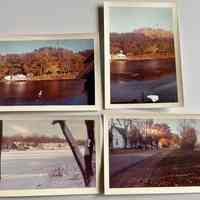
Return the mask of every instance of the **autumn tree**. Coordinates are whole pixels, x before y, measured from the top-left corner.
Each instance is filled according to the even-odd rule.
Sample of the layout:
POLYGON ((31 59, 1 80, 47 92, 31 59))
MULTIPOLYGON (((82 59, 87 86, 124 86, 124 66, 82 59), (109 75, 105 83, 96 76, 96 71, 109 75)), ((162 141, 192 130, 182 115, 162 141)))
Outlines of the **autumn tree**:
POLYGON ((170 32, 160 29, 154 29, 149 28, 145 29, 135 30, 133 32, 125 33, 111 33, 110 36, 110 41, 111 39, 110 46, 111 54, 115 54, 120 52, 121 49, 126 55, 135 55, 152 54, 157 53, 167 55, 169 54, 174 55, 174 43, 173 34, 170 32))
POLYGON ((195 127, 196 125, 196 120, 194 119, 183 119, 179 120, 179 130, 181 137, 181 148, 184 149, 188 149, 193 150, 195 146, 197 140, 196 131, 197 131, 195 127))
POLYGON ((197 140, 196 131, 194 128, 187 128, 180 134, 182 135, 181 146, 182 149, 191 150, 193 150, 195 146, 197 140))
POLYGON ((4 56, 0 55, 0 77, 1 79, 5 77, 5 75, 11 75, 20 74, 31 75, 31 77, 34 77, 46 75, 62 75, 66 76, 68 73, 74 77, 75 77, 80 73, 89 73, 84 69, 91 63, 88 63, 89 58, 91 58, 90 62, 93 64, 94 57, 91 56, 94 55, 94 51, 91 49, 87 49, 84 51, 78 52, 74 52, 68 49, 60 48, 45 47, 43 48, 36 49, 32 52, 20 54, 8 54, 4 56))

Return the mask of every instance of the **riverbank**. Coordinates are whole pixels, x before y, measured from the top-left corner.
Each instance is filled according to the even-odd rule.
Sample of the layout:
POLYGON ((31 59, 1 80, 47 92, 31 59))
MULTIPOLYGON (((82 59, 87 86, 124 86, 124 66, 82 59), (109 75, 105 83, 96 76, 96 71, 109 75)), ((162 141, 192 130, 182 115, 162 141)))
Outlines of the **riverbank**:
POLYGON ((163 60, 167 59, 165 60, 170 59, 175 59, 175 55, 173 54, 174 55, 168 54, 170 55, 154 54, 144 54, 142 55, 129 55, 125 57, 121 58, 122 57, 118 57, 115 55, 111 55, 111 62, 114 61, 120 60, 127 61, 139 61, 152 60, 156 60, 165 59, 163 60))
POLYGON ((43 81, 53 80, 57 80, 55 81, 62 80, 76 80, 77 78, 77 74, 68 74, 66 75, 44 75, 38 76, 28 77, 24 79, 15 79, 15 77, 12 78, 14 79, 7 80, 3 78, 0 81, 1 82, 7 82, 22 81, 40 81, 45 80, 43 81))

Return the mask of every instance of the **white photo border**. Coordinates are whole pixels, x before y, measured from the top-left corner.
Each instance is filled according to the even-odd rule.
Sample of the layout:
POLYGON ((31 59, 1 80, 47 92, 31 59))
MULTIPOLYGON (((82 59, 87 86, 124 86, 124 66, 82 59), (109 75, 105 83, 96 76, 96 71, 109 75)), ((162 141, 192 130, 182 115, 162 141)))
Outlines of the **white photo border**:
POLYGON ((109 109, 136 108, 166 108, 179 107, 183 107, 184 103, 183 90, 182 71, 181 66, 180 40, 179 38, 178 17, 177 10, 176 1, 149 1, 145 0, 139 1, 136 0, 132 1, 105 1, 104 4, 104 48, 105 46, 104 55, 105 58, 104 63, 105 67, 104 74, 104 79, 105 77, 104 84, 106 85, 104 93, 105 99, 105 109, 109 109), (177 102, 161 103, 137 103, 113 104, 111 103, 111 99, 110 68, 110 22, 109 11, 111 7, 133 7, 166 8, 172 8, 173 12, 174 41, 175 51, 176 74, 177 84, 177 92, 178 100, 177 102))
POLYGON ((45 114, 39 115, 34 113, 30 114, 29 115, 25 113, 23 114, 4 114, 0 115, 0 120, 6 121, 13 120, 35 121, 56 120, 94 120, 95 122, 95 136, 96 164, 96 187, 90 187, 70 188, 62 188, 40 189, 18 189, 0 190, 0 198, 5 197, 31 197, 36 196, 34 197, 45 196, 51 196, 74 195, 81 195, 95 194, 99 194, 100 192, 100 178, 101 161, 103 144, 102 131, 102 122, 101 117, 99 114, 91 112, 89 113, 83 112, 81 113, 72 113, 58 114, 56 115, 43 113, 45 114))
POLYGON ((200 186, 176 187, 142 187, 120 188, 110 188, 109 157, 109 127, 108 122, 109 124, 110 119, 128 119, 132 118, 137 119, 145 119, 149 118, 158 119, 199 119, 200 121, 200 114, 182 113, 161 113, 157 112, 153 113, 152 112, 146 113, 115 113, 107 112, 104 116, 104 191, 106 195, 112 195, 133 194, 167 194, 196 193, 200 193, 200 186))
POLYGON ((60 34, 32 34, 34 35, 29 34, 23 35, 19 34, 11 35, 0 35, 0 42, 5 41, 25 41, 42 40, 69 39, 92 39, 94 42, 94 67, 95 93, 95 104, 93 105, 22 105, 24 106, 13 105, 9 106, 5 105, 6 106, 2 105, 0 107, 0 112, 7 112, 24 111, 22 112, 29 111, 98 111, 100 110, 102 106, 101 89, 101 77, 100 62, 99 41, 99 35, 96 33, 64 33, 60 34))

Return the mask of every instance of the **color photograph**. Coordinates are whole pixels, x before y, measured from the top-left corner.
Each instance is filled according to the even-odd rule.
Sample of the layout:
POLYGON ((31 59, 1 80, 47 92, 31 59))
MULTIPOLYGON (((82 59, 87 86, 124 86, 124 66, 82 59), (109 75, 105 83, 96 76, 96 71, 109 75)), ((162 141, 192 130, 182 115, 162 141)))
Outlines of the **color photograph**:
POLYGON ((107 123, 108 123, 105 146, 107 155, 107 164, 105 170, 108 174, 107 187, 108 194, 150 193, 159 192, 159 188, 164 193, 173 192, 171 193, 176 193, 178 188, 184 188, 182 192, 193 191, 190 187, 195 187, 199 191, 198 186, 200 186, 200 118, 192 116, 175 116, 165 117, 165 115, 149 116, 140 117, 116 117, 108 119, 107 123))
POLYGON ((33 37, 29 36, 25 37, 21 36, 16 39, 0 40, 0 85, 1 91, 0 106, 22 106, 29 106, 30 109, 36 106, 44 107, 45 106, 65 106, 66 109, 71 106, 78 109, 82 106, 86 106, 89 109, 96 106, 95 99, 95 40, 92 36, 85 37, 85 35, 76 36, 70 36, 66 35, 42 36, 37 36, 33 37))
POLYGON ((110 81, 110 98, 108 104, 115 105, 122 105, 130 104, 134 105, 145 104, 146 106, 156 104, 164 105, 171 104, 178 104, 180 100, 178 84, 180 80, 177 76, 179 65, 178 61, 179 57, 177 50, 175 46, 177 42, 175 37, 177 33, 176 30, 174 7, 161 7, 157 6, 153 7, 154 3, 151 7, 145 6, 141 3, 130 4, 123 3, 109 4, 106 17, 104 22, 108 24, 106 29, 107 33, 106 41, 107 53, 110 57, 107 56, 106 68, 107 77, 107 81, 110 81))
POLYGON ((99 136, 99 123, 95 118, 85 119, 67 118, 63 120, 3 120, 0 125, 1 131, 1 159, 0 182, 0 196, 16 196, 24 194, 21 196, 67 194, 85 194, 98 193, 99 155, 99 139, 97 135, 99 136))

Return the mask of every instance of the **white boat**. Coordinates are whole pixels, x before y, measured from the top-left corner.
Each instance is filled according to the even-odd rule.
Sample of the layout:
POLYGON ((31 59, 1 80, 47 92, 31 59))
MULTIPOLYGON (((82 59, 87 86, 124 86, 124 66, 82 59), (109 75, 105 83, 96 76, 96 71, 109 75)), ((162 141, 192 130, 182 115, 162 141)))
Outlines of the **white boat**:
POLYGON ((122 50, 120 50, 120 52, 116 54, 112 55, 111 54, 111 59, 114 60, 127 60, 128 59, 126 55, 124 54, 122 50))
POLYGON ((4 77, 4 80, 10 81, 14 81, 27 80, 27 76, 26 76, 22 74, 19 74, 15 75, 8 75, 4 77))

